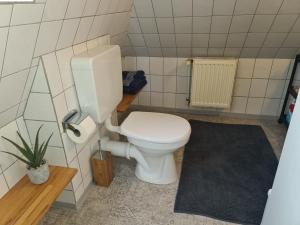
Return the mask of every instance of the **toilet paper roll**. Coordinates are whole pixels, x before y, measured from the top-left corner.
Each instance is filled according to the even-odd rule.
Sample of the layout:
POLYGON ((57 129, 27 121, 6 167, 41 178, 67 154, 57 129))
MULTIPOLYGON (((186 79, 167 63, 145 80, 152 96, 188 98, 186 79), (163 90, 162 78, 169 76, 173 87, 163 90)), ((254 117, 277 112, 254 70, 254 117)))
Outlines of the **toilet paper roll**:
POLYGON ((66 132, 68 136, 72 141, 76 143, 81 144, 85 142, 95 133, 96 129, 96 125, 92 118, 89 116, 82 120, 80 124, 76 125, 77 124, 71 124, 76 130, 76 132, 71 131, 73 130, 67 129, 67 132, 66 132))

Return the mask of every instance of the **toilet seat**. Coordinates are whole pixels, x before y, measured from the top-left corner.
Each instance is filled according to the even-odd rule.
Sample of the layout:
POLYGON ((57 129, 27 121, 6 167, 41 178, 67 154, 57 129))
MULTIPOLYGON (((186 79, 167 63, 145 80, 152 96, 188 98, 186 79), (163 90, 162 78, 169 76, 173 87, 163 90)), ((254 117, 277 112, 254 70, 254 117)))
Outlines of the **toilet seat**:
POLYGON ((120 127, 121 134, 122 134, 130 138, 138 139, 155 143, 172 143, 184 141, 188 139, 192 130, 188 121, 178 116, 173 115, 169 114, 148 112, 132 112, 123 122, 120 127))

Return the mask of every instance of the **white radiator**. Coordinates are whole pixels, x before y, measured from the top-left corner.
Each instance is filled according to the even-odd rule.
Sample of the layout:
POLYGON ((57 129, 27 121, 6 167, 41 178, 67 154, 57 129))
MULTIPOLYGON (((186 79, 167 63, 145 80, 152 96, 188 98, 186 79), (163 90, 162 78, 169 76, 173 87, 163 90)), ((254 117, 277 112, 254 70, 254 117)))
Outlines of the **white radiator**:
POLYGON ((237 59, 230 59, 202 58, 198 58, 193 60, 192 74, 191 83, 191 88, 190 105, 193 106, 209 107, 220 108, 229 108, 231 104, 234 83, 237 65, 237 59))

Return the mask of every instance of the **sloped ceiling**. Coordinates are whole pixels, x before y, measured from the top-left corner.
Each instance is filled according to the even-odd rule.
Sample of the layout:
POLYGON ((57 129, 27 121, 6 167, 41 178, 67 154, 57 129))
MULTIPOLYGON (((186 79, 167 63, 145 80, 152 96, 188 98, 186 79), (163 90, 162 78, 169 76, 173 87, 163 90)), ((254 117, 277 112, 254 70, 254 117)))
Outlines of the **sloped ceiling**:
POLYGON ((110 34, 113 43, 117 44, 127 36, 127 28, 130 11, 132 7, 132 0, 41 0, 34 3, 18 4, 0 4, 0 128, 19 117, 23 114, 35 74, 39 57, 46 54, 52 53, 56 50, 63 49, 79 44, 85 45, 85 42, 107 34, 110 34))
POLYGON ((214 56, 267 57, 294 58, 300 47, 300 0, 135 0, 132 10, 127 42, 123 47, 123 55, 182 57, 201 56, 214 56))

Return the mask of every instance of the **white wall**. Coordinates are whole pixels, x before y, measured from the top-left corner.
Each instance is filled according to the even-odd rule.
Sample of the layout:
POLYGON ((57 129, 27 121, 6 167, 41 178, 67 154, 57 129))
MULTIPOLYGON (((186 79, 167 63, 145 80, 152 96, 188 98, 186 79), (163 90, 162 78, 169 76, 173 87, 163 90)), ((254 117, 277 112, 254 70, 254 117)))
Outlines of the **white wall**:
POLYGON ((135 0, 132 11, 128 33, 128 41, 124 43, 123 50, 130 56, 173 57, 194 57, 205 56, 256 58, 294 58, 300 47, 299 39, 300 25, 300 14, 299 0, 163 0, 135 0))
MULTIPOLYGON (((227 112, 245 114, 274 116, 278 116, 281 110, 282 104, 290 77, 291 69, 293 65, 293 60, 286 59, 240 58, 236 77, 231 109, 223 112, 227 112)), ((189 92, 189 68, 186 64, 186 58, 139 57, 125 57, 123 61, 123 66, 125 70, 144 70, 148 83, 140 93, 134 104, 138 105, 185 109, 202 110, 199 108, 193 108, 189 107, 186 100, 189 92)), ((297 73, 295 84, 300 84, 300 73, 297 73)))
POLYGON ((264 215, 262 222, 262 225, 300 225, 300 203, 299 205, 300 197, 300 193, 299 189, 300 185, 300 174, 299 176, 300 166, 299 162, 300 156, 300 141, 299 137, 300 131, 300 104, 298 99, 292 119, 285 141, 279 164, 277 172, 275 178, 273 186, 272 193, 268 199, 264 215))
MULTIPOLYGON (((0 198, 11 188, 25 175, 26 171, 25 165, 17 160, 13 157, 7 154, 1 153, 0 158, 0 198)), ((0 129, 0 137, 4 136, 14 141, 19 144, 21 144, 20 140, 17 136, 16 131, 19 131, 26 141, 30 143, 29 141, 29 137, 23 117, 21 117, 16 120, 11 122, 5 126, 0 129)), ((0 139, 0 151, 8 151, 13 153, 18 154, 17 150, 9 143, 0 139)))
MULTIPOLYGON (((29 136, 28 140, 32 139, 39 125, 45 124, 42 135, 45 139, 51 132, 55 134, 50 144, 47 156, 50 164, 74 167, 78 168, 78 173, 59 200, 70 203, 76 203, 81 197, 91 180, 91 172, 89 166, 89 157, 94 147, 95 139, 81 146, 76 146, 68 143, 61 133, 61 117, 76 104, 76 96, 74 92, 74 86, 68 65, 70 57, 79 52, 88 48, 92 48, 102 43, 98 37, 108 34, 112 36, 112 43, 118 44, 126 34, 128 20, 132 3, 132 0, 37 0, 32 4, 0 4, 0 132, 16 141, 16 131, 18 130, 24 135, 29 136), (56 67, 50 67, 52 77, 46 80, 42 64, 38 64, 42 56, 50 58, 51 63, 55 63, 56 67), (30 133, 26 134, 26 128, 30 133)), ((24 165, 13 159, 8 160, 6 155, 0 153, 0 198, 26 173, 24 165)), ((15 151, 13 147, 0 140, 0 150, 15 151)))
POLYGON ((103 35, 108 34, 112 35, 112 40, 117 43, 122 40, 122 36, 126 36, 127 25, 132 4, 132 0, 36 0, 35 3, 17 4, 0 4, 0 128, 19 117, 23 114, 34 76, 37 63, 40 56, 47 54, 56 50, 62 49, 91 40, 103 35))

